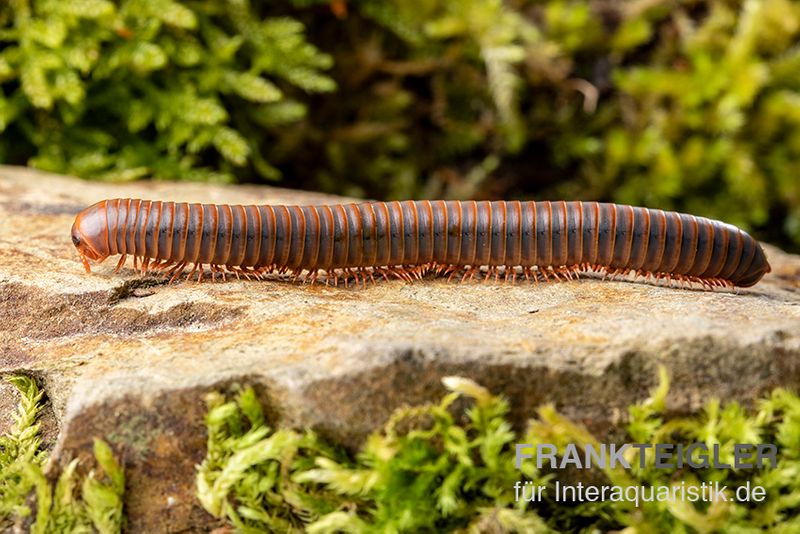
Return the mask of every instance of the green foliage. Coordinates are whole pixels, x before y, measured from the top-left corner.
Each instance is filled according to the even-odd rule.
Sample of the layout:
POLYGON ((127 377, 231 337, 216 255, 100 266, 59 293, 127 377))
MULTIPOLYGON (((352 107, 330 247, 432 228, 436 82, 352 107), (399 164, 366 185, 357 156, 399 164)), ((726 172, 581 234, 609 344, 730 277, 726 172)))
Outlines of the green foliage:
MULTIPOLYGON (((642 502, 638 508, 630 502, 596 502, 579 504, 573 511, 574 515, 557 518, 557 525, 562 528, 579 526, 603 531, 628 527, 640 532, 759 532, 765 530, 773 532, 796 532, 800 526, 800 488, 798 446, 800 434, 800 397, 783 389, 775 389, 771 395, 759 401, 757 409, 750 414, 734 401, 722 407, 716 399, 709 400, 700 414, 690 417, 663 418, 668 382, 666 372, 662 368, 660 384, 646 401, 629 407, 628 442, 649 444, 664 443, 677 444, 704 443, 709 447, 720 445, 720 462, 733 464, 733 445, 741 443, 771 443, 778 447, 777 465, 759 469, 674 468, 670 469, 655 468, 654 448, 647 449, 644 468, 640 468, 638 451, 630 448, 627 458, 633 468, 627 470, 619 466, 604 469, 603 474, 612 484, 623 486, 699 486, 704 482, 715 482, 728 487, 730 491, 749 482, 751 486, 763 486, 766 490, 766 497, 762 503, 739 502, 733 499, 708 503, 694 503, 686 501, 642 502)), ((553 443, 562 447, 569 443, 598 443, 585 429, 561 416, 550 406, 540 407, 538 420, 532 422, 525 441, 531 443, 553 443)))
POLYGON ((648 532, 796 532, 800 525, 800 396, 778 388, 760 402, 752 413, 733 402, 723 406, 711 399, 697 416, 665 418, 664 413, 669 384, 666 370, 660 369, 660 383, 648 399, 629 408, 627 430, 630 443, 720 444, 722 461, 732 463, 733 443, 774 443, 778 448, 777 465, 755 470, 696 468, 655 469, 653 448, 646 452, 644 467, 640 467, 636 449, 629 449, 630 471, 619 466, 596 470, 595 476, 617 486, 693 486, 715 481, 732 488, 748 483, 766 488, 764 502, 644 502, 638 507, 631 502, 586 502, 568 506, 549 497, 540 503, 515 503, 514 482, 529 480, 539 485, 551 485, 543 495, 552 495, 551 475, 542 476, 527 463, 520 472, 514 468, 514 443, 554 443, 562 454, 567 443, 600 445, 589 431, 559 414, 551 405, 542 406, 524 436, 516 436, 506 418, 509 404, 468 379, 450 377, 443 380, 450 391, 439 404, 398 409, 382 430, 369 436, 355 460, 311 435, 269 430, 252 388, 244 389, 232 402, 215 393, 209 396, 207 422, 209 433, 208 455, 197 475, 198 496, 205 509, 217 517, 227 517, 238 531, 381 532, 452 531, 478 532, 615 531, 648 532))
POLYGON ((613 76, 620 95, 613 103, 625 119, 595 135, 602 149, 595 163, 596 174, 589 176, 592 185, 599 188, 616 187, 614 196, 620 200, 677 207, 725 219, 741 226, 764 226, 768 221, 770 207, 784 206, 794 211, 785 221, 785 231, 800 244, 800 182, 797 177, 800 170, 800 79, 796 75, 800 62, 800 50, 795 46, 800 30, 800 4, 786 0, 766 0, 762 2, 708 2, 706 17, 690 19, 690 3, 674 12, 626 14, 628 27, 636 20, 662 31, 652 40, 652 51, 642 55, 638 62, 619 66, 613 76), (678 33, 677 40, 666 32, 669 28, 678 33))
POLYGON ((60 0, 15 0, 0 6, 0 133, 0 161, 16 161, 29 157, 28 164, 49 170, 110 179, 132 179, 145 176, 178 179, 230 180, 236 168, 243 175, 254 173, 273 178, 278 172, 259 155, 258 143, 268 140, 267 131, 304 114, 304 106, 290 95, 294 89, 310 92, 333 90, 334 82, 319 72, 330 65, 330 59, 305 41, 302 24, 288 17, 261 18, 246 0, 183 3, 173 0, 81 0, 73 3, 60 0))
POLYGON ((522 474, 514 468, 514 434, 505 418, 508 404, 467 379, 451 378, 444 382, 452 392, 436 405, 402 409, 395 413, 382 432, 371 435, 355 463, 340 451, 321 442, 312 434, 301 435, 287 430, 271 431, 264 423, 264 418, 252 389, 246 389, 228 403, 218 393, 208 397, 209 411, 206 419, 209 435, 208 454, 197 474, 197 495, 206 510, 217 517, 227 517, 240 532, 307 530, 311 532, 393 532, 463 528, 476 531, 489 522, 509 531, 545 530, 544 522, 533 513, 525 513, 514 502, 513 483, 524 475, 533 480, 546 480, 529 468, 522 474), (454 414, 454 403, 462 396, 473 401, 462 422, 454 414))
POLYGON ((9 434, 0 436, 0 528, 4 519, 13 516, 25 516, 31 513, 24 500, 33 487, 33 483, 25 471, 26 466, 41 468, 46 458, 45 453, 40 450, 39 425, 36 421, 41 409, 42 392, 38 388, 34 380, 21 376, 6 377, 7 382, 12 384, 19 390, 21 397, 17 413, 14 416, 15 425, 9 434))
POLYGON ((5 379, 17 387, 22 395, 14 427, 8 435, 0 436, 0 530, 10 527, 14 521, 30 520, 30 532, 35 534, 54 533, 90 533, 95 531, 104 534, 120 532, 123 524, 122 504, 125 482, 124 473, 107 443, 95 438, 94 455, 103 472, 91 471, 83 480, 80 493, 77 490, 78 478, 76 471, 78 460, 73 460, 62 472, 54 486, 44 475, 43 467, 47 457, 46 452, 40 449, 39 424, 36 420, 43 406, 41 392, 33 379, 23 376, 13 376, 5 379), (35 517, 31 518, 32 510, 31 502, 35 502, 35 517), (33 491, 36 500, 28 500, 33 491))

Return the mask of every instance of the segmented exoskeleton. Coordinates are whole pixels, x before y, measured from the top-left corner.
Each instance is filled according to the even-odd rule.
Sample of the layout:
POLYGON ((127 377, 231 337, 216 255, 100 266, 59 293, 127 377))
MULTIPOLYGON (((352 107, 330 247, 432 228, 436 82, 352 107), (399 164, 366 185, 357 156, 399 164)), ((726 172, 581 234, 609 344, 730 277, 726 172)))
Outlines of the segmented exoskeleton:
POLYGON ((101 261, 111 255, 122 254, 117 270, 131 254, 136 268, 166 270, 172 281, 192 265, 188 278, 196 272, 200 281, 206 263, 214 275, 227 272, 256 278, 271 271, 290 272, 312 281, 324 270, 326 281, 365 281, 376 274, 413 280, 430 271, 465 278, 477 276, 541 280, 573 278, 584 272, 600 272, 613 277, 633 273, 652 280, 718 286, 752 286, 771 269, 759 244, 743 230, 721 222, 685 214, 616 204, 591 202, 425 201, 373 202, 314 206, 193 204, 129 199, 101 200, 77 215, 71 235, 88 273, 90 260, 101 261))

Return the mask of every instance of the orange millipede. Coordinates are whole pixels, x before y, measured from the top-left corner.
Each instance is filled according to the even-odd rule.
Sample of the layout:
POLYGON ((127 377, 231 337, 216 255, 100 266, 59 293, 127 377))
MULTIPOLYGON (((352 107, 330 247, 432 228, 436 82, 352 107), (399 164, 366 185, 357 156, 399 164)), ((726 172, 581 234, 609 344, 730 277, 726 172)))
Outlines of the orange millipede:
POLYGON ((756 283, 771 269, 760 245, 743 230, 719 221, 680 213, 608 203, 569 201, 413 201, 371 202, 314 206, 193 204, 129 199, 101 200, 80 213, 72 226, 72 240, 88 273, 90 260, 99 262, 120 253, 119 271, 128 255, 134 256, 134 269, 166 271, 172 282, 191 265, 189 276, 202 280, 205 264, 210 266, 212 277, 228 272, 249 278, 275 271, 314 281, 323 270, 326 282, 374 280, 374 274, 412 280, 429 272, 467 279, 477 275, 514 280, 518 277, 539 281, 571 279, 590 271, 613 277, 633 273, 650 281, 718 287, 748 287, 756 283))

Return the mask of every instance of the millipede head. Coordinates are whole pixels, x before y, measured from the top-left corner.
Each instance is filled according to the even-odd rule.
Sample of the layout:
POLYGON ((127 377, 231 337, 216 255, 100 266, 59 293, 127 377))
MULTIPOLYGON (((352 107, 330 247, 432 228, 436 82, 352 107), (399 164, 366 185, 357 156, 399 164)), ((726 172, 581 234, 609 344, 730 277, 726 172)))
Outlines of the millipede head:
POLYGON ((74 222, 71 231, 71 239, 77 250, 87 273, 91 271, 89 261, 102 262, 110 255, 108 248, 108 231, 104 206, 105 201, 93 205, 79 213, 74 222))

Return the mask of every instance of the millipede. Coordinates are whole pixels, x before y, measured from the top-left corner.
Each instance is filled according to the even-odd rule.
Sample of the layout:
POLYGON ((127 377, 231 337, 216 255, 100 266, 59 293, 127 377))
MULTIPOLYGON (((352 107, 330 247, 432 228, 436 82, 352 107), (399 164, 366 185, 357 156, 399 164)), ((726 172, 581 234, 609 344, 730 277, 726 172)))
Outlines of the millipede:
POLYGON ((364 284, 378 276, 413 281, 430 273, 465 280, 477 277, 498 280, 563 281, 586 275, 615 279, 626 278, 679 287, 750 287, 771 270, 760 244, 743 230, 719 221, 682 213, 610 203, 574 201, 403 201, 299 206, 277 205, 223 205, 168 202, 133 199, 102 200, 79 213, 73 225, 71 237, 87 273, 91 271, 89 260, 99 263, 113 255, 121 254, 116 271, 132 256, 134 270, 162 272, 172 282, 182 275, 201 282, 208 264, 212 279, 226 278, 226 273, 247 278, 262 278, 269 273, 292 274, 297 279, 347 285, 351 281, 364 284))

